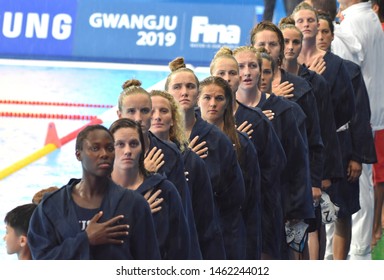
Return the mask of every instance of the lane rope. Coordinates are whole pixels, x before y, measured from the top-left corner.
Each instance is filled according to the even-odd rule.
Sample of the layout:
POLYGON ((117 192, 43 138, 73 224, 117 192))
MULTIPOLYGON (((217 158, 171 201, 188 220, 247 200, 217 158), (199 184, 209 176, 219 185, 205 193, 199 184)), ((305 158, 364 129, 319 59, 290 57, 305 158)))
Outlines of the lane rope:
POLYGON ((59 106, 74 107, 78 107, 99 108, 110 108, 114 107, 114 105, 100 104, 93 104, 81 103, 63 102, 59 102, 41 101, 37 101, 17 100, 0 100, 0 104, 21 105, 33 105, 54 106, 59 106))
POLYGON ((40 113, 17 112, 0 112, 0 117, 4 117, 25 118, 33 118, 54 119, 58 119, 79 120, 92 120, 98 117, 94 115, 80 115, 60 114, 40 113))

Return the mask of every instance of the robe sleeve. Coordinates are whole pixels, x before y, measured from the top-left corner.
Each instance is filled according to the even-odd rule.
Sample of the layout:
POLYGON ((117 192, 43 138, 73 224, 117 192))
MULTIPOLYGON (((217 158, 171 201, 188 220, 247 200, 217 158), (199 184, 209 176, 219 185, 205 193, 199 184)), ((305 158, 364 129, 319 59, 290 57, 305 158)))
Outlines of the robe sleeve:
MULTIPOLYGON (((59 213, 57 209, 51 204, 45 203, 38 205, 31 218, 28 234, 28 244, 32 254, 32 258, 38 260, 61 260, 84 259, 90 259, 90 247, 87 235, 85 231, 81 232, 71 232, 70 227, 63 217, 64 213, 59 213)), ((71 218, 76 219, 76 217, 71 218)))

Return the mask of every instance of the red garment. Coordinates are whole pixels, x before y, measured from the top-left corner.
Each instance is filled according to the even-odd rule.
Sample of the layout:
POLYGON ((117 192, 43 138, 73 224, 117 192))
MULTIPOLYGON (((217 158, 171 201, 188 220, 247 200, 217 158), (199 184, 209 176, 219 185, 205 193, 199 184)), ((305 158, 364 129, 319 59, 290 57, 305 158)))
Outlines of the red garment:
POLYGON ((373 164, 373 181, 375 184, 378 183, 383 183, 384 181, 384 130, 377 130, 379 131, 375 131, 375 133, 374 137, 376 149, 377 159, 377 163, 373 164))

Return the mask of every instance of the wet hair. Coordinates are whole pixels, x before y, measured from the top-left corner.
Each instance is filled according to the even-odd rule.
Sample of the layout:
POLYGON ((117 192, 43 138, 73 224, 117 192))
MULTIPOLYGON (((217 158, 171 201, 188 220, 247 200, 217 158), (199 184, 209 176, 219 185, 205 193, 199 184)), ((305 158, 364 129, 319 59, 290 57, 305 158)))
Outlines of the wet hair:
POLYGON ((262 59, 265 59, 271 62, 271 66, 273 74, 275 73, 276 69, 276 64, 272 57, 268 54, 267 50, 263 47, 261 47, 256 49, 257 53, 259 54, 260 60, 261 61, 259 65, 262 70, 262 59))
POLYGON ((122 86, 123 91, 121 92, 119 97, 118 100, 118 109, 121 113, 122 110, 124 98, 129 95, 138 94, 142 94, 147 95, 150 103, 151 103, 150 97, 148 92, 143 88, 140 86, 142 85, 141 81, 140 81, 136 79, 131 79, 126 81, 125 81, 122 86))
MULTIPOLYGON (((265 59, 272 63, 271 64, 272 75, 274 75, 276 71, 277 65, 276 67, 276 63, 272 57, 268 54, 267 50, 263 47, 258 47, 260 48, 254 48, 254 51, 258 59, 257 59, 260 70, 260 76, 262 75, 263 67, 262 63, 263 59, 265 59)), ((261 77, 260 77, 258 86, 259 85, 260 86, 261 81, 261 77)))
POLYGON ((42 200, 45 194, 50 193, 59 189, 59 187, 55 186, 51 186, 47 188, 45 188, 35 193, 32 199, 32 203, 36 204, 36 205, 40 203, 42 200))
POLYGON ((107 132, 110 136, 113 141, 113 136, 107 128, 99 124, 95 124, 97 125, 89 125, 82 129, 77 136, 76 140, 75 149, 78 151, 82 151, 83 147, 84 140, 87 138, 89 133, 96 130, 102 130, 107 132))
POLYGON ((315 18, 317 22, 318 20, 318 15, 317 11, 313 6, 306 2, 301 2, 296 6, 292 12, 291 17, 293 18, 296 13, 302 10, 307 10, 311 11, 315 14, 315 18))
POLYGON ((251 31, 250 35, 251 39, 251 46, 255 46, 256 43, 255 38, 257 34, 258 33, 267 30, 273 32, 277 35, 279 44, 280 46, 280 51, 278 59, 278 66, 280 66, 284 58, 284 38, 282 33, 278 26, 273 23, 269 21, 262 21, 254 26, 251 31))
POLYGON ((295 27, 295 23, 293 19, 294 18, 288 17, 284 18, 279 22, 279 27, 281 31, 285 30, 286 29, 290 29, 295 30, 300 36, 302 42, 303 39, 303 35, 300 29, 296 26, 295 27))
POLYGON ((261 58, 258 52, 257 53, 257 48, 256 48, 252 46, 239 46, 233 50, 233 56, 235 57, 238 53, 245 52, 251 52, 255 54, 256 56, 257 61, 259 66, 261 65, 261 58))
POLYGON ((135 130, 138 134, 142 149, 141 153, 139 157, 139 170, 142 175, 146 176, 150 173, 145 169, 144 161, 145 153, 146 146, 145 148, 144 136, 142 132, 141 125, 137 122, 133 120, 126 118, 120 118, 113 122, 109 128, 110 133, 113 135, 120 129, 125 128, 131 128, 135 130))
POLYGON ((323 12, 319 12, 318 14, 318 18, 319 20, 323 20, 327 21, 329 28, 333 36, 334 32, 334 26, 333 21, 329 15, 328 13, 323 12))
POLYGON ((224 121, 224 129, 223 127, 224 132, 230 139, 235 146, 236 151, 238 156, 240 155, 239 150, 240 152, 240 142, 237 133, 236 129, 236 125, 233 110, 233 96, 231 88, 227 81, 220 77, 216 76, 209 76, 200 82, 200 88, 199 90, 200 94, 203 89, 207 86, 212 85, 216 85, 223 89, 225 96, 226 100, 226 104, 224 113, 223 117, 224 121))
POLYGON ((23 235, 27 235, 27 234, 29 227, 29 222, 32 215, 37 206, 37 205, 33 203, 29 203, 27 204, 21 205, 16 207, 7 213, 4 220, 4 223, 13 228, 18 236, 23 235))
POLYGON ((173 126, 171 126, 169 132, 170 140, 178 145, 182 153, 188 146, 188 140, 185 135, 184 118, 179 105, 171 94, 166 91, 158 90, 152 90, 150 93, 151 97, 154 96, 159 96, 166 99, 169 103, 171 109, 171 113, 173 122, 173 126))
POLYGON ((170 82, 172 78, 173 75, 177 73, 186 72, 193 74, 198 89, 199 85, 199 81, 193 70, 192 70, 189 68, 187 68, 183 57, 177 57, 168 64, 171 71, 171 72, 168 76, 165 83, 165 90, 168 91, 170 82))
MULTIPOLYGON (((239 46, 233 50, 234 55, 235 57, 238 53, 245 52, 251 52, 256 56, 256 60, 260 70, 260 74, 261 74, 262 66, 262 59, 259 52, 256 50, 258 49, 252 46, 239 46)), ((260 82, 260 77, 259 79, 259 84, 260 82)), ((263 48, 264 50, 266 49, 264 48, 263 48)))
POLYGON ((238 65, 237 65, 237 61, 234 57, 233 55, 233 51, 229 48, 225 46, 224 46, 220 48, 216 53, 210 64, 210 74, 213 75, 213 71, 216 66, 216 63, 219 59, 224 58, 232 59, 236 64, 237 66, 237 70, 239 71, 238 65))
POLYGON ((290 16, 286 16, 286 17, 281 18, 278 25, 280 29, 281 24, 282 25, 283 24, 291 24, 295 25, 295 23, 294 19, 290 16))
POLYGON ((379 18, 381 22, 384 22, 384 0, 371 0, 372 6, 376 4, 379 8, 378 13, 379 18))

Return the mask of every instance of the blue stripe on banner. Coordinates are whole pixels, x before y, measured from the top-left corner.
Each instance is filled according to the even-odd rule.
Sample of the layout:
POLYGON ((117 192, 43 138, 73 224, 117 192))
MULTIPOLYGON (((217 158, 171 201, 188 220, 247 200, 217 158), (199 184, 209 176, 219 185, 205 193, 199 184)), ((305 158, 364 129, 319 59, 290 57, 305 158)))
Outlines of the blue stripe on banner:
POLYGON ((73 0, 59 1, 41 1, 31 0, 27 1, 19 0, 1 0, 0 17, 1 30, 0 37, 0 54, 18 56, 18 55, 25 56, 41 55, 48 56, 68 56, 72 55, 72 45, 74 36, 75 16, 77 1, 73 0))

